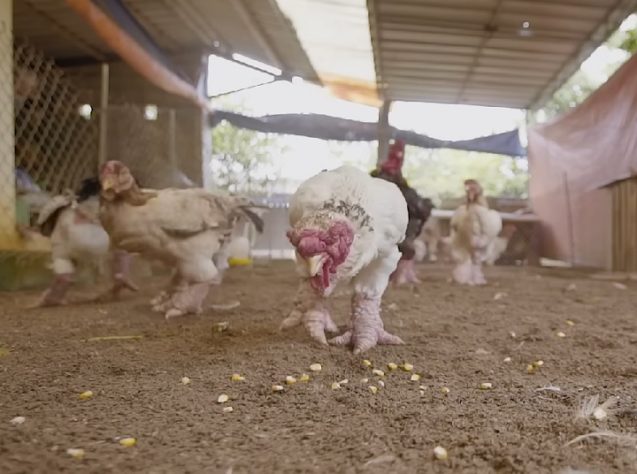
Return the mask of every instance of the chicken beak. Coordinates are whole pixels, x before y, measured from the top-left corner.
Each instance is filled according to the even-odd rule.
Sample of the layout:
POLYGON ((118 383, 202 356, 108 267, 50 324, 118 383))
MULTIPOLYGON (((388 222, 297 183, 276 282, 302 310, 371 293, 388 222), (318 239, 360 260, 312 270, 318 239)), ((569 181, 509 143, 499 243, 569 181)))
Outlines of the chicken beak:
POLYGON ((106 191, 114 188, 116 183, 113 177, 109 176, 107 176, 102 179, 101 185, 103 190, 106 191))
POLYGON ((313 277, 317 275, 320 271, 322 267, 324 261, 323 257, 319 255, 316 255, 306 259, 306 263, 308 270, 310 276, 313 277))

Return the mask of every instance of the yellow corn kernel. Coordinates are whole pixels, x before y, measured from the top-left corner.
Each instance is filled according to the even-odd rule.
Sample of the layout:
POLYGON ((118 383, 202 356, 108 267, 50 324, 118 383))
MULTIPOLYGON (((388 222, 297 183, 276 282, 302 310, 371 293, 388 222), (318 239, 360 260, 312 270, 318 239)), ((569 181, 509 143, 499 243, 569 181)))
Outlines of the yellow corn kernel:
POLYGON ((318 372, 322 370, 322 367, 320 363, 314 363, 309 366, 309 369, 314 372, 318 372))
POLYGON ((245 377, 237 373, 233 373, 231 377, 231 380, 236 382, 239 381, 244 381, 245 379, 245 377))
POLYGON ((284 390, 284 387, 281 385, 272 385, 272 391, 275 392, 280 392, 284 390))
POLYGON ((285 381, 287 385, 291 385, 296 383, 297 381, 297 379, 295 377, 291 376, 286 376, 285 381))
POLYGON ((233 407, 229 406, 225 407, 224 407, 222 411, 225 413, 232 413, 233 411, 233 407))
POLYGON ((301 382, 308 382, 310 380, 310 376, 308 374, 304 373, 297 379, 301 382))
POLYGON ((397 369, 398 367, 398 365, 392 362, 391 362, 387 364, 388 369, 391 371, 393 371, 397 369))
POLYGON ((411 381, 420 381, 421 379, 421 375, 419 374, 412 374, 410 378, 411 381))
POLYGON ((137 441, 135 438, 131 437, 127 437, 119 440, 119 444, 122 446, 127 447, 132 447, 136 445, 137 441))
POLYGON ((480 387, 481 390, 489 390, 493 388, 493 387, 492 383, 488 382, 483 382, 485 383, 481 383, 479 387, 480 387))
POLYGON ((371 372, 375 375, 380 377, 384 377, 384 375, 385 375, 383 371, 379 369, 375 369, 371 372))
POLYGON ((362 363, 362 365, 366 367, 370 367, 372 366, 372 362, 368 360, 363 360, 362 363))
POLYGON ((368 387, 370 391, 372 394, 376 394, 378 392, 378 388, 375 386, 372 385, 368 387))
POLYGON ((409 363, 405 363, 400 366, 402 370, 409 372, 413 370, 413 365, 409 363))
POLYGON ((218 403, 225 403, 229 400, 229 396, 225 394, 220 394, 217 400, 218 403))
POLYGON ((88 390, 89 391, 85 391, 80 394, 79 397, 82 400, 86 400, 91 399, 94 395, 94 393, 92 391, 88 390))
POLYGON ((448 454, 446 449, 440 446, 436 446, 433 451, 434 456, 437 460, 444 461, 448 459, 448 454))
POLYGON ((77 448, 70 448, 66 450, 67 454, 68 454, 72 457, 79 460, 83 459, 85 455, 85 451, 83 449, 77 448))

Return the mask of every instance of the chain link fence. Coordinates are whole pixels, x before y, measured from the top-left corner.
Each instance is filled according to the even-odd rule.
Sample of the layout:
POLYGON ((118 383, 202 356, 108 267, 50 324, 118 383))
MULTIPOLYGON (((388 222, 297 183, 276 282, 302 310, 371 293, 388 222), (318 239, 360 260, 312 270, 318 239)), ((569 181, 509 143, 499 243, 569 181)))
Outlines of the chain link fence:
POLYGON ((170 187, 190 187, 195 185, 182 170, 181 164, 188 149, 186 138, 181 135, 178 130, 180 122, 185 122, 188 114, 193 111, 165 107, 130 105, 110 105, 106 111, 108 119, 107 134, 107 159, 120 161, 127 165, 140 184, 144 187, 159 189, 170 187))

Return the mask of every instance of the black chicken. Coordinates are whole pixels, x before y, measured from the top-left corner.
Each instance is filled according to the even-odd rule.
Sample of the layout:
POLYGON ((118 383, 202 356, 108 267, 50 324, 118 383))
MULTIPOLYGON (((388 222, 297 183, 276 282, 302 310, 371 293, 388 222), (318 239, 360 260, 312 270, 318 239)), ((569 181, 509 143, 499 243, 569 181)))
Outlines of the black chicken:
POLYGON ((405 239, 399 246, 402 256, 397 268, 391 277, 391 281, 399 285, 406 283, 416 284, 420 282, 417 277, 414 263, 415 251, 414 242, 421 232, 434 207, 432 201, 419 195, 414 189, 410 187, 402 175, 402 167, 404 160, 404 143, 400 140, 395 140, 390 147, 388 158, 381 164, 380 168, 372 171, 371 175, 394 183, 399 187, 407 203, 409 219, 405 239))

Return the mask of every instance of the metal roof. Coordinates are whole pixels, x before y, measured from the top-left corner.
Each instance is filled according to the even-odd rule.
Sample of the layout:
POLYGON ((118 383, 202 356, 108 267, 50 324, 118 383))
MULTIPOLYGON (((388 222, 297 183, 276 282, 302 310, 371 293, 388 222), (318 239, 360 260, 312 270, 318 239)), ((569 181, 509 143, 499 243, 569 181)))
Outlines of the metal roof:
MULTIPOLYGON (((279 68, 292 75, 297 75, 310 80, 317 80, 316 74, 297 38, 295 30, 279 9, 275 0, 121 0, 155 41, 168 53, 179 54, 196 51, 226 55, 238 53, 279 68)), ((112 60, 115 56, 84 20, 73 11, 64 0, 20 0, 14 2, 14 31, 17 36, 26 39, 49 56, 65 64, 81 62, 112 60)))
POLYGON ((637 8, 636 0, 368 0, 368 7, 377 81, 381 95, 390 100, 457 103, 518 108, 532 108, 543 103, 575 72, 583 60, 613 32, 627 16, 637 8))

